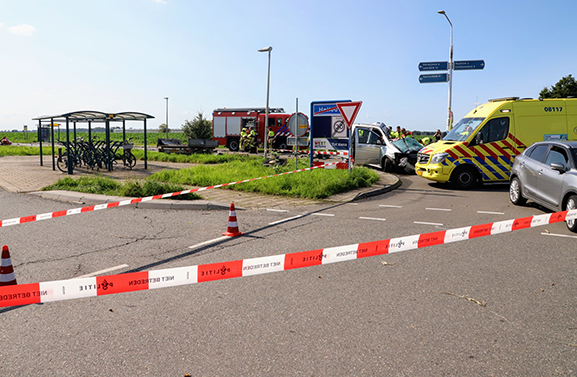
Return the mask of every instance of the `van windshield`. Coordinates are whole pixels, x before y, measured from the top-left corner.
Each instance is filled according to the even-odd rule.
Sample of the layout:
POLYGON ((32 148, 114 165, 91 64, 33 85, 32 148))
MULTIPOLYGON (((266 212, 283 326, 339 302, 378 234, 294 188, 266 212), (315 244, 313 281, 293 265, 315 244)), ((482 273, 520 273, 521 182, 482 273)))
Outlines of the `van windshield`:
POLYGON ((392 142, 401 152, 406 153, 412 151, 418 151, 423 148, 423 145, 421 144, 415 139, 411 137, 405 137, 407 138, 402 138, 395 140, 392 142))
POLYGON ((442 140, 449 141, 463 141, 467 139, 477 128, 481 124, 485 118, 462 118, 454 127, 442 140))

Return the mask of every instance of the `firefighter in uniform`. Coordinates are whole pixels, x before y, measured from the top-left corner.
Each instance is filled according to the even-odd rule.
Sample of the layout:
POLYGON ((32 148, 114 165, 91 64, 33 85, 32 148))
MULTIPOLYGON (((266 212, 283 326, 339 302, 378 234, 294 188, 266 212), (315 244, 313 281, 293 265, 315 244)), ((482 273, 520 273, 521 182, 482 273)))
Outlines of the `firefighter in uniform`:
POLYGON ((273 145, 275 138, 275 133, 272 129, 272 127, 269 127, 268 132, 267 140, 268 146, 271 150, 273 149, 273 145))
POLYGON ((256 148, 256 133, 254 129, 255 128, 251 128, 249 134, 249 145, 250 149, 255 148, 256 148))
POLYGON ((246 128, 243 128, 240 134, 240 150, 243 152, 247 143, 247 132, 246 128))

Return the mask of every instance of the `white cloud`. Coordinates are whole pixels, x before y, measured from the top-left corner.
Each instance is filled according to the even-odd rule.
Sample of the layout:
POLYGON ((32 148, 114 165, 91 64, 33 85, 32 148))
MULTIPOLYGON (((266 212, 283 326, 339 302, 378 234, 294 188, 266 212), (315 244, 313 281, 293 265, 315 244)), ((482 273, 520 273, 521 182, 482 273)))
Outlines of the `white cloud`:
POLYGON ((36 30, 33 26, 25 24, 21 24, 16 26, 8 27, 8 31, 13 34, 23 36, 32 36, 33 34, 36 30))
POLYGON ((150 0, 152 1, 159 4, 166 4, 166 1, 164 0, 150 0))

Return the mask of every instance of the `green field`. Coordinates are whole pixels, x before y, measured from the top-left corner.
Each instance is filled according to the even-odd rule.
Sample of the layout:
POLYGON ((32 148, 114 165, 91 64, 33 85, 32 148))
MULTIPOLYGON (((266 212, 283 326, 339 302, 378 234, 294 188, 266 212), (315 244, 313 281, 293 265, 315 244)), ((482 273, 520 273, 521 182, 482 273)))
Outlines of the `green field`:
MULTIPOLYGON (((22 132, 0 132, 0 140, 5 136, 13 143, 38 143, 38 134, 35 129, 34 131, 22 132)), ((142 146, 144 145, 144 132, 126 132, 126 138, 131 138, 134 144, 142 146)), ((165 138, 167 134, 156 132, 156 130, 152 132, 147 132, 147 145, 156 146, 158 138, 165 138)), ((59 132, 55 128, 54 133, 54 140, 56 141, 60 140, 65 141, 66 139, 65 127, 59 132)), ((169 138, 182 140, 184 142, 188 141, 183 132, 171 132, 169 132, 169 138)), ((118 132, 111 132, 110 137, 111 141, 122 141, 122 131, 118 132)), ((92 137, 96 137, 99 140, 105 140, 105 133, 101 132, 92 132, 92 137)), ((77 132, 75 137, 81 137, 88 141, 88 132, 77 132)), ((74 140, 74 134, 71 128, 70 139, 74 140)), ((48 144, 51 142, 43 142, 48 144)))

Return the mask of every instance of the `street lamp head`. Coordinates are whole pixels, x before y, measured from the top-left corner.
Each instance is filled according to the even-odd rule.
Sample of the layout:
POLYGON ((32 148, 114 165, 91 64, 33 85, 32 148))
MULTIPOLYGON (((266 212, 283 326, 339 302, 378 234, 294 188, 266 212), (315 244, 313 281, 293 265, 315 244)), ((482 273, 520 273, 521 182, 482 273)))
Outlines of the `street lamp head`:
POLYGON ((445 15, 446 14, 444 10, 441 10, 437 11, 437 13, 445 15))
POLYGON ((273 47, 272 49, 272 46, 269 46, 269 47, 257 50, 260 52, 267 52, 272 51, 273 47))
POLYGON ((165 100, 168 100, 170 98, 168 97, 164 97, 165 100))

